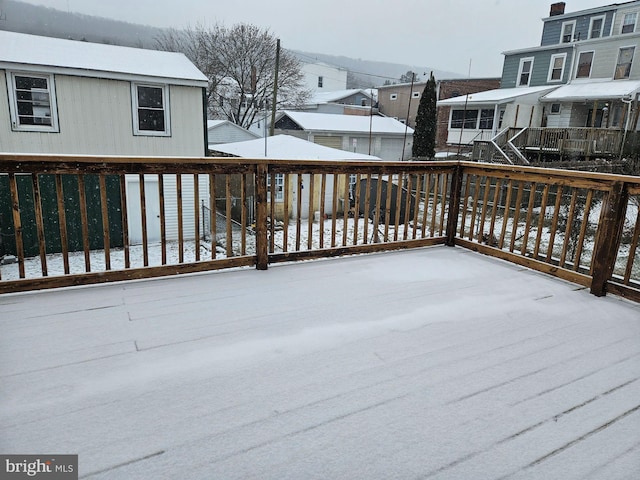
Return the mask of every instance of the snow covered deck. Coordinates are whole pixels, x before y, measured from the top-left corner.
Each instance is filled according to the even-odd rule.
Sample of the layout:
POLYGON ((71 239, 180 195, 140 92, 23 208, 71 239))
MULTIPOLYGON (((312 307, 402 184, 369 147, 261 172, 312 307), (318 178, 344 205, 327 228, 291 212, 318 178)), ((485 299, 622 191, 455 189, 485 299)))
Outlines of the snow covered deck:
POLYGON ((407 251, 272 266, 268 271, 244 269, 152 280, 0 296, 0 374, 1 378, 0 451, 6 453, 79 453, 80 478, 101 479, 391 479, 640 479, 640 306, 612 296, 597 298, 579 286, 460 248, 434 247, 407 251))

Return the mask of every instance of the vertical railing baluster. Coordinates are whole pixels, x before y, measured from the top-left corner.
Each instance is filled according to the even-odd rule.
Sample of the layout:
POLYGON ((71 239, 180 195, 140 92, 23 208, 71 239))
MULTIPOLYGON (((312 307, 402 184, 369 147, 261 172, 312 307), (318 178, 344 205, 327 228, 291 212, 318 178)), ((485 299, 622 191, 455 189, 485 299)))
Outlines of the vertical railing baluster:
POLYGON ((39 184, 38 174, 34 173, 31 177, 32 178, 33 198, 35 213, 36 227, 37 233, 42 276, 46 277, 48 274, 46 252, 46 245, 41 199, 39 184))
POLYGON ((120 199, 121 210, 122 234, 124 265, 125 269, 130 269, 130 250, 129 239, 128 216, 126 178, 124 174, 120 174, 119 177, 120 199))
POLYGON ((315 210, 314 206, 315 196, 315 181, 314 174, 310 172, 309 176, 308 201, 308 211, 307 234, 307 249, 311 250, 313 246, 313 230, 314 214, 315 210))
POLYGON ((64 198, 64 190, 61 174, 55 174, 57 204, 60 236, 61 249, 63 257, 63 266, 65 275, 70 273, 68 243, 68 239, 66 221, 66 208, 64 198))
POLYGON ((225 174, 225 197, 226 235, 226 255, 228 258, 234 256, 233 249, 232 218, 232 197, 231 178, 231 174, 225 174))
POLYGON ((216 174, 209 174, 209 200, 210 218, 211 240, 211 259, 215 260, 217 256, 217 217, 216 194, 216 174))
POLYGON ((199 182, 199 174, 193 174, 194 204, 194 237, 195 260, 196 262, 200 261, 200 205, 199 182))
POLYGON ((147 224, 146 205, 145 177, 144 174, 139 174, 139 188, 140 198, 141 218, 142 238, 143 252, 143 264, 145 267, 149 265, 148 238, 147 224))
POLYGON ((178 239, 178 261, 180 264, 184 263, 184 224, 183 203, 182 174, 177 174, 176 177, 177 206, 178 239))
POLYGON ((105 270, 110 271, 111 269, 110 240, 110 234, 108 210, 108 200, 105 174, 99 174, 99 185, 101 201, 102 215, 103 241, 104 245, 105 265, 105 270))
POLYGON ((21 217, 21 210, 16 177, 14 173, 9 173, 9 181, 12 203, 12 212, 15 235, 16 252, 18 259, 19 276, 21 279, 25 278, 25 261, 23 237, 23 231, 21 217))
POLYGON ((83 247, 85 266, 85 272, 90 272, 91 270, 90 248, 88 224, 87 204, 86 197, 86 192, 84 176, 83 174, 78 174, 79 203, 82 229, 83 247))
POLYGON ((161 264, 166 266, 167 262, 167 247, 166 224, 165 198, 164 195, 164 175, 160 174, 158 176, 158 186, 159 204, 160 226, 161 254, 161 264))

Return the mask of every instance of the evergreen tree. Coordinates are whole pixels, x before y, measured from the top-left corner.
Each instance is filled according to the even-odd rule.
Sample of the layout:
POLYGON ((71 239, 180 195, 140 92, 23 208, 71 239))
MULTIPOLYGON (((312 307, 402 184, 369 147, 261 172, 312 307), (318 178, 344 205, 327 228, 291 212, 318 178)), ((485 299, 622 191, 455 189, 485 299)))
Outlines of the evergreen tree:
POLYGON ((432 71, 430 77, 425 86, 423 93, 421 97, 416 119, 416 124, 414 132, 412 152, 414 157, 427 158, 433 158, 435 155, 435 150, 437 126, 436 86, 436 82, 432 71))

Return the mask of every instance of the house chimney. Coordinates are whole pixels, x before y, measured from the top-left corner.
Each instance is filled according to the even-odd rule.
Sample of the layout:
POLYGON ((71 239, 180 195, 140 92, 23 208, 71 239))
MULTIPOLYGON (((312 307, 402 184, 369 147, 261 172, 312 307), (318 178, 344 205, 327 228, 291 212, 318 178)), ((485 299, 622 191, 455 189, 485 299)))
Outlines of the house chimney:
POLYGON ((554 16, 563 15, 565 12, 565 6, 566 6, 565 2, 559 2, 551 5, 550 10, 550 16, 554 16))

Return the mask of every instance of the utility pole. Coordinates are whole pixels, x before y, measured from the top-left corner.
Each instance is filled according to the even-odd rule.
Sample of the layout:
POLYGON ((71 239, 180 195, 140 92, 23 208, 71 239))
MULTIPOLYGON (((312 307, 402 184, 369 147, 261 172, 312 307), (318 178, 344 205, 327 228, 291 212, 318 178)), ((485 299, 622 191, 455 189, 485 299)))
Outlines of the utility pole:
POLYGON ((272 107, 271 118, 271 123, 269 131, 269 136, 273 136, 275 127, 276 108, 277 100, 278 78, 279 63, 280 57, 280 39, 277 39, 276 48, 276 57, 274 78, 273 95, 272 107))
POLYGON ((407 117, 405 123, 405 130, 403 143, 402 154, 400 160, 403 161, 405 152, 407 133, 411 108, 411 101, 413 92, 413 88, 415 79, 415 74, 416 73, 412 72, 411 84, 409 94, 409 98, 407 112, 407 117))

